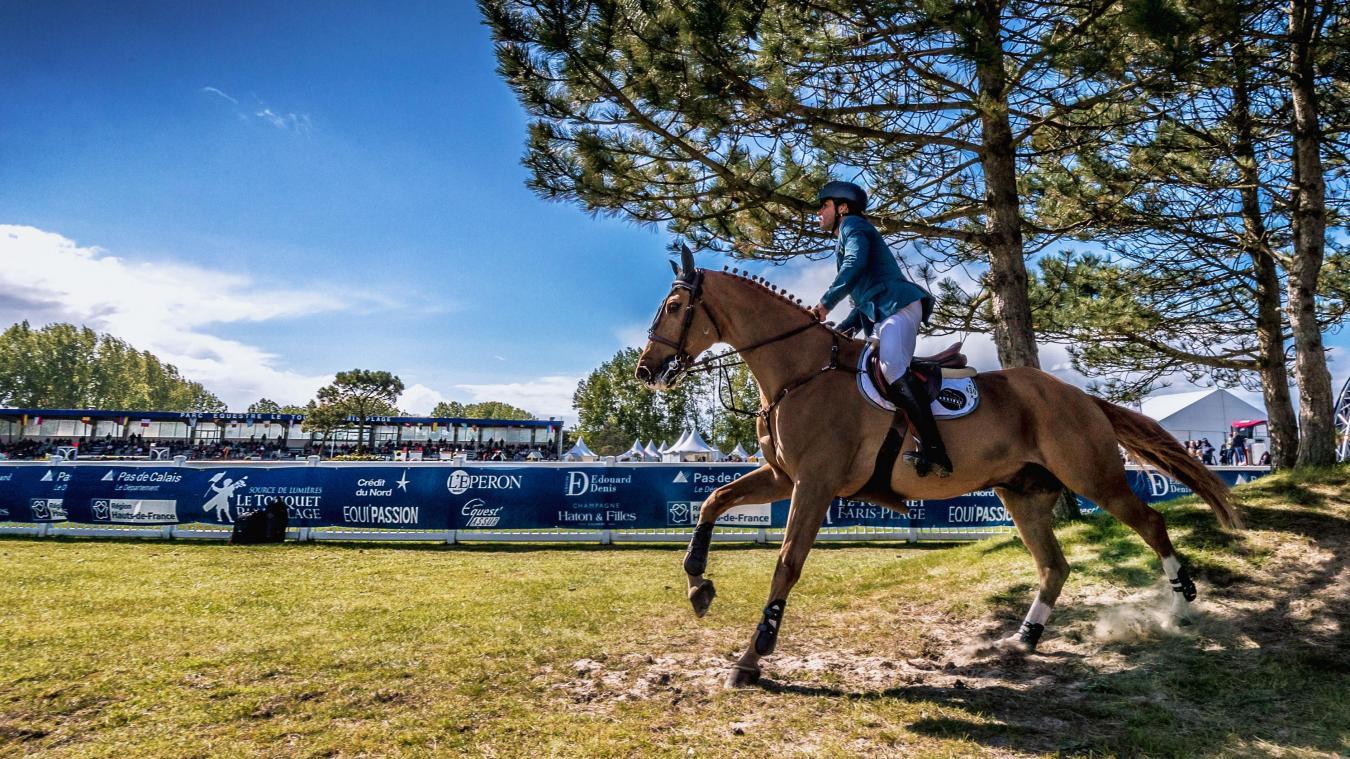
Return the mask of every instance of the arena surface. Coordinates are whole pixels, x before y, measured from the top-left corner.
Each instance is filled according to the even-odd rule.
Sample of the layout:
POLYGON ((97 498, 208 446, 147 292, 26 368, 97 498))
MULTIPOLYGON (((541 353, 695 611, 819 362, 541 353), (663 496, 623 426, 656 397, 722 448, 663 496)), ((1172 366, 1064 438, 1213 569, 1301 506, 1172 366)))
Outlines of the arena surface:
POLYGON ((1073 570, 1039 653, 1025 660, 998 658, 980 644, 1016 628, 1035 584, 1034 565, 1014 536, 959 546, 819 546, 788 606, 778 653, 767 660, 760 688, 724 691, 721 680, 757 621, 774 563, 773 548, 715 544, 709 567, 721 593, 706 618, 696 621, 686 606, 679 547, 312 544, 239 548, 213 542, 11 538, 0 540, 0 754, 62 756, 379 756, 383 755, 590 756, 817 756, 1228 755, 1323 756, 1350 750, 1350 567, 1350 468, 1310 475, 1277 474, 1236 490, 1252 529, 1236 537, 1217 531, 1209 511, 1186 500, 1161 506, 1200 586, 1199 623, 1177 629, 1161 614, 1164 592, 1156 560, 1133 534, 1110 519, 1096 518, 1060 529, 1073 570))

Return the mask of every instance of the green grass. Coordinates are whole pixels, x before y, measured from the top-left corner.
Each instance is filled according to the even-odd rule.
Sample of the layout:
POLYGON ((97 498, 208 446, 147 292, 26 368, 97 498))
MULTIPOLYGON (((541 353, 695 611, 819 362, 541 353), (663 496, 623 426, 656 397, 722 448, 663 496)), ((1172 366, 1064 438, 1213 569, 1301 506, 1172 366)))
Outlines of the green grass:
POLYGON ((1093 622, 1113 604, 1099 600, 1155 587, 1160 577, 1157 560, 1127 528, 1105 517, 1060 529, 1073 571, 1039 654, 1025 661, 962 659, 956 652, 966 641, 1015 629, 1035 589, 1036 572, 1028 554, 1013 536, 954 547, 883 545, 817 547, 789 604, 777 656, 766 659, 764 688, 724 692, 716 681, 752 634, 774 565, 774 549, 714 545, 710 565, 720 596, 702 621, 687 611, 679 547, 433 546, 332 544, 242 547, 186 542, 3 539, 0 549, 0 754, 74 756, 241 756, 488 755, 492 756, 773 755, 1324 755, 1347 751, 1350 720, 1350 576, 1350 469, 1274 475, 1237 491, 1251 530, 1235 537, 1218 530, 1208 510, 1187 500, 1164 505, 1174 541, 1196 574, 1204 617, 1198 626, 1108 644, 1092 637, 1093 622))

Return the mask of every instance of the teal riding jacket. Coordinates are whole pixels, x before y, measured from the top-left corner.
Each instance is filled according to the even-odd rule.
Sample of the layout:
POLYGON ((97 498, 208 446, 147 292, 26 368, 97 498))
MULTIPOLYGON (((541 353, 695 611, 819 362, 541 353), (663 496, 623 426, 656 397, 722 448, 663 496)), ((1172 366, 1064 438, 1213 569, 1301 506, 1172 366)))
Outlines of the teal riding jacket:
POLYGON ((874 326, 917 300, 922 301, 923 321, 928 321, 935 301, 928 292, 906 278, 878 230, 862 216, 850 215, 842 218, 835 252, 838 275, 820 300, 828 309, 833 309, 846 295, 854 308, 837 328, 848 335, 861 328, 869 336, 874 326))

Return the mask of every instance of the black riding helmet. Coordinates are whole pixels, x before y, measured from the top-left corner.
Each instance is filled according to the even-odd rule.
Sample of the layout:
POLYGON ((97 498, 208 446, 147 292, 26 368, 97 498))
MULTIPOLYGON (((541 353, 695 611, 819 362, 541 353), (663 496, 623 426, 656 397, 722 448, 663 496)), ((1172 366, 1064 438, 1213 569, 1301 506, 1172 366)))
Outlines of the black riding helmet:
POLYGON ((860 213, 866 210, 867 202, 867 194, 861 187, 854 183, 842 181, 832 181, 825 184, 818 193, 817 200, 817 206, 827 200, 844 201, 848 203, 851 212, 860 213))

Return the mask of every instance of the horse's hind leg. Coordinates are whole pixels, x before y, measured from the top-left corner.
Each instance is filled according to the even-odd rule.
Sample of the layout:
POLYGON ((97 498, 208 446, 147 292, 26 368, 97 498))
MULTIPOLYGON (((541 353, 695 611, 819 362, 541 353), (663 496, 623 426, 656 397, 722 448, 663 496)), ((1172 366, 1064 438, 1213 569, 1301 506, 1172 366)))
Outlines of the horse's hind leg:
POLYGON ((767 503, 787 497, 792 491, 792 482, 768 465, 763 466, 712 492, 702 505, 697 526, 686 553, 684 564, 688 582, 688 596, 696 616, 701 617, 706 613, 717 593, 712 581, 704 579, 710 544, 715 521, 734 506, 750 503, 767 503))
POLYGON ((1190 603, 1196 596, 1196 587, 1176 553, 1167 531, 1164 517, 1137 497, 1127 484, 1122 466, 1118 475, 1108 476, 1100 481, 1070 486, 1135 531, 1158 556, 1172 589, 1172 616, 1184 625, 1191 620, 1190 603))
POLYGON ((1039 576, 1038 592, 1018 632, 998 643, 1000 649, 1024 652, 1034 651, 1069 572, 1069 567, 1053 529, 1053 509, 1060 491, 1059 485, 1041 487, 1038 483, 1016 490, 1005 487, 996 487, 995 491, 1012 516, 1021 538, 1036 562, 1039 576))

